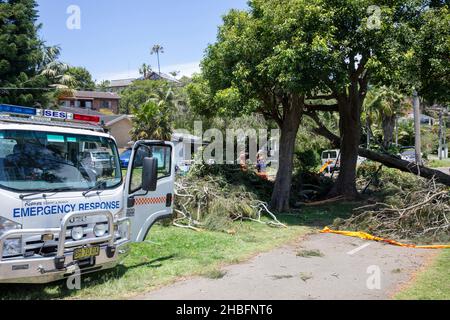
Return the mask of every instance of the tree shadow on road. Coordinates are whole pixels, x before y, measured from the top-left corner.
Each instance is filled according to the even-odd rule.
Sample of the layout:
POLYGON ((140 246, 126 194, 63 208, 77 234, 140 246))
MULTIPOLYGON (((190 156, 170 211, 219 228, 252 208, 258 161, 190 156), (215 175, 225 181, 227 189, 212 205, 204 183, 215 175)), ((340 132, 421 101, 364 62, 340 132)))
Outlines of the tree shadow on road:
MULTIPOLYGON (((62 299, 72 297, 76 292, 76 290, 72 290, 67 287, 67 278, 50 284, 0 284, 0 300, 14 300, 18 299, 23 300, 39 300, 62 299)), ((128 266, 121 264, 112 269, 92 273, 82 274, 82 285, 84 289, 105 283, 106 282, 123 277, 126 273, 136 268, 144 267, 151 268, 159 268, 163 266, 163 262, 174 259, 176 255, 170 255, 151 260, 133 264, 128 266)))

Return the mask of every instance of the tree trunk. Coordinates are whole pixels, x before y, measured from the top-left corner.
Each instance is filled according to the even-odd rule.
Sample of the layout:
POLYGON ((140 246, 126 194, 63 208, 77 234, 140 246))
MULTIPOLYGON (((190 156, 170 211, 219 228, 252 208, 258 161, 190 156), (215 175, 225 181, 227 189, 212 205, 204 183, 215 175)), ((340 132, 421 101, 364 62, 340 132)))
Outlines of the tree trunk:
POLYGON ((383 148, 387 150, 392 145, 394 137, 394 132, 396 123, 396 119, 395 115, 383 115, 382 118, 383 139, 383 148))
POLYGON ((299 108, 291 108, 286 114, 283 122, 281 128, 279 159, 279 167, 271 199, 271 208, 276 211, 280 212, 287 211, 291 208, 289 203, 292 181, 293 165, 293 161, 295 145, 297 135, 301 119, 299 108))
POLYGON ((350 98, 344 97, 339 97, 338 102, 340 118, 340 133, 342 138, 340 158, 340 170, 338 178, 330 193, 330 196, 344 196, 349 199, 355 199, 358 195, 356 184, 356 170, 359 146, 361 139, 361 122, 360 118, 361 110, 361 105, 358 92, 355 85, 350 90, 350 98))
MULTIPOLYGON (((435 179, 436 182, 450 186, 450 175, 440 171, 422 166, 418 166, 415 164, 392 156, 387 154, 383 154, 370 150, 359 148, 358 151, 359 155, 373 161, 381 163, 387 167, 397 169, 404 172, 415 174, 428 179, 435 179)), ((334 134, 321 124, 319 127, 312 130, 316 133, 330 140, 334 148, 339 148, 341 143, 340 138, 334 134)))
POLYGON ((435 179, 439 183, 446 184, 444 185, 450 186, 450 175, 446 174, 443 172, 422 166, 418 166, 414 163, 409 162, 392 156, 391 155, 378 153, 370 150, 359 148, 359 155, 366 158, 380 163, 388 167, 397 169, 406 172, 421 176, 421 177, 429 179, 435 179))
MULTIPOLYGON (((394 157, 388 154, 384 154, 361 148, 359 148, 358 153, 360 156, 382 164, 389 168, 393 168, 405 172, 418 175, 423 178, 436 180, 436 182, 450 186, 450 175, 438 170, 433 169, 422 166, 418 166, 414 163, 397 158, 394 157)), ((313 130, 313 132, 329 140, 332 144, 334 148, 339 148, 341 145, 341 139, 328 129, 322 124, 316 121, 318 127, 313 130)))

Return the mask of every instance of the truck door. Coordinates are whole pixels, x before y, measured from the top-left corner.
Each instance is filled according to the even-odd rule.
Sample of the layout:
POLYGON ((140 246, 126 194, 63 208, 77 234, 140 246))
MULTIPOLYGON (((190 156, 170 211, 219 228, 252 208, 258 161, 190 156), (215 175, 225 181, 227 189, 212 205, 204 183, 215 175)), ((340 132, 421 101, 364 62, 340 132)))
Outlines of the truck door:
POLYGON ((134 145, 130 159, 128 168, 126 185, 125 202, 127 205, 127 216, 131 221, 131 241, 136 242, 144 241, 152 225, 159 220, 171 217, 173 210, 173 201, 175 170, 174 157, 174 148, 172 143, 151 141, 139 141, 134 145), (157 159, 157 184, 156 191, 152 192, 147 192, 142 189, 143 175, 143 166, 145 158, 150 158, 157 159))

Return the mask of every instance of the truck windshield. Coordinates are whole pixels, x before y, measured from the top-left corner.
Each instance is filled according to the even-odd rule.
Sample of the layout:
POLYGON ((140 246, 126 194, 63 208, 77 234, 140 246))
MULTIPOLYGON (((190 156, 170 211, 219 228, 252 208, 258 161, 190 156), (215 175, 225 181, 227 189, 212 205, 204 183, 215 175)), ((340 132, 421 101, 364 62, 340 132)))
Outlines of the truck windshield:
POLYGON ((91 188, 100 182, 105 182, 101 185, 106 188, 112 188, 118 186, 122 180, 122 175, 116 146, 113 140, 105 137, 48 132, 12 130, 0 131, 0 187, 20 192, 27 191, 45 191, 57 189, 85 190, 91 188))

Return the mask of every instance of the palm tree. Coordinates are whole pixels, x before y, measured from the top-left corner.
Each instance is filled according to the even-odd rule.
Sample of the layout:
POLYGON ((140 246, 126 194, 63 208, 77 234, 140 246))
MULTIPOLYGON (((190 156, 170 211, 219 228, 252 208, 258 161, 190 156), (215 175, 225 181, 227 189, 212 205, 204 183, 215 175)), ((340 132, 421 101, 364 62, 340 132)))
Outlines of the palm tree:
POLYGON ((152 70, 150 65, 148 65, 145 63, 144 63, 139 70, 139 72, 142 76, 143 74, 144 79, 148 79, 146 78, 151 74, 152 70))
POLYGON ((46 66, 52 62, 57 60, 60 55, 62 49, 58 46, 47 46, 44 41, 41 41, 40 45, 41 49, 41 56, 38 63, 37 68, 37 70, 41 70, 45 68, 45 66, 46 66))
POLYGON ((151 51, 151 55, 152 55, 156 53, 157 55, 158 65, 158 69, 159 75, 161 75, 160 64, 160 59, 159 55, 163 53, 164 53, 164 49, 161 45, 157 44, 156 44, 152 47, 151 51))
POLYGON ((170 140, 172 131, 172 123, 171 119, 172 113, 163 100, 158 102, 153 99, 150 99, 139 108, 134 108, 133 111, 134 118, 133 119, 133 128, 131 131, 132 138, 136 140, 144 140, 148 139, 159 140, 170 140))
POLYGON ((365 115, 366 120, 367 132, 370 137, 371 133, 371 125, 375 123, 380 125, 383 137, 381 145, 386 151, 392 145, 394 138, 394 132, 397 122, 398 117, 404 113, 408 106, 403 95, 393 88, 383 86, 378 88, 373 88, 368 92, 366 101, 365 102, 363 110, 363 116, 365 115))

